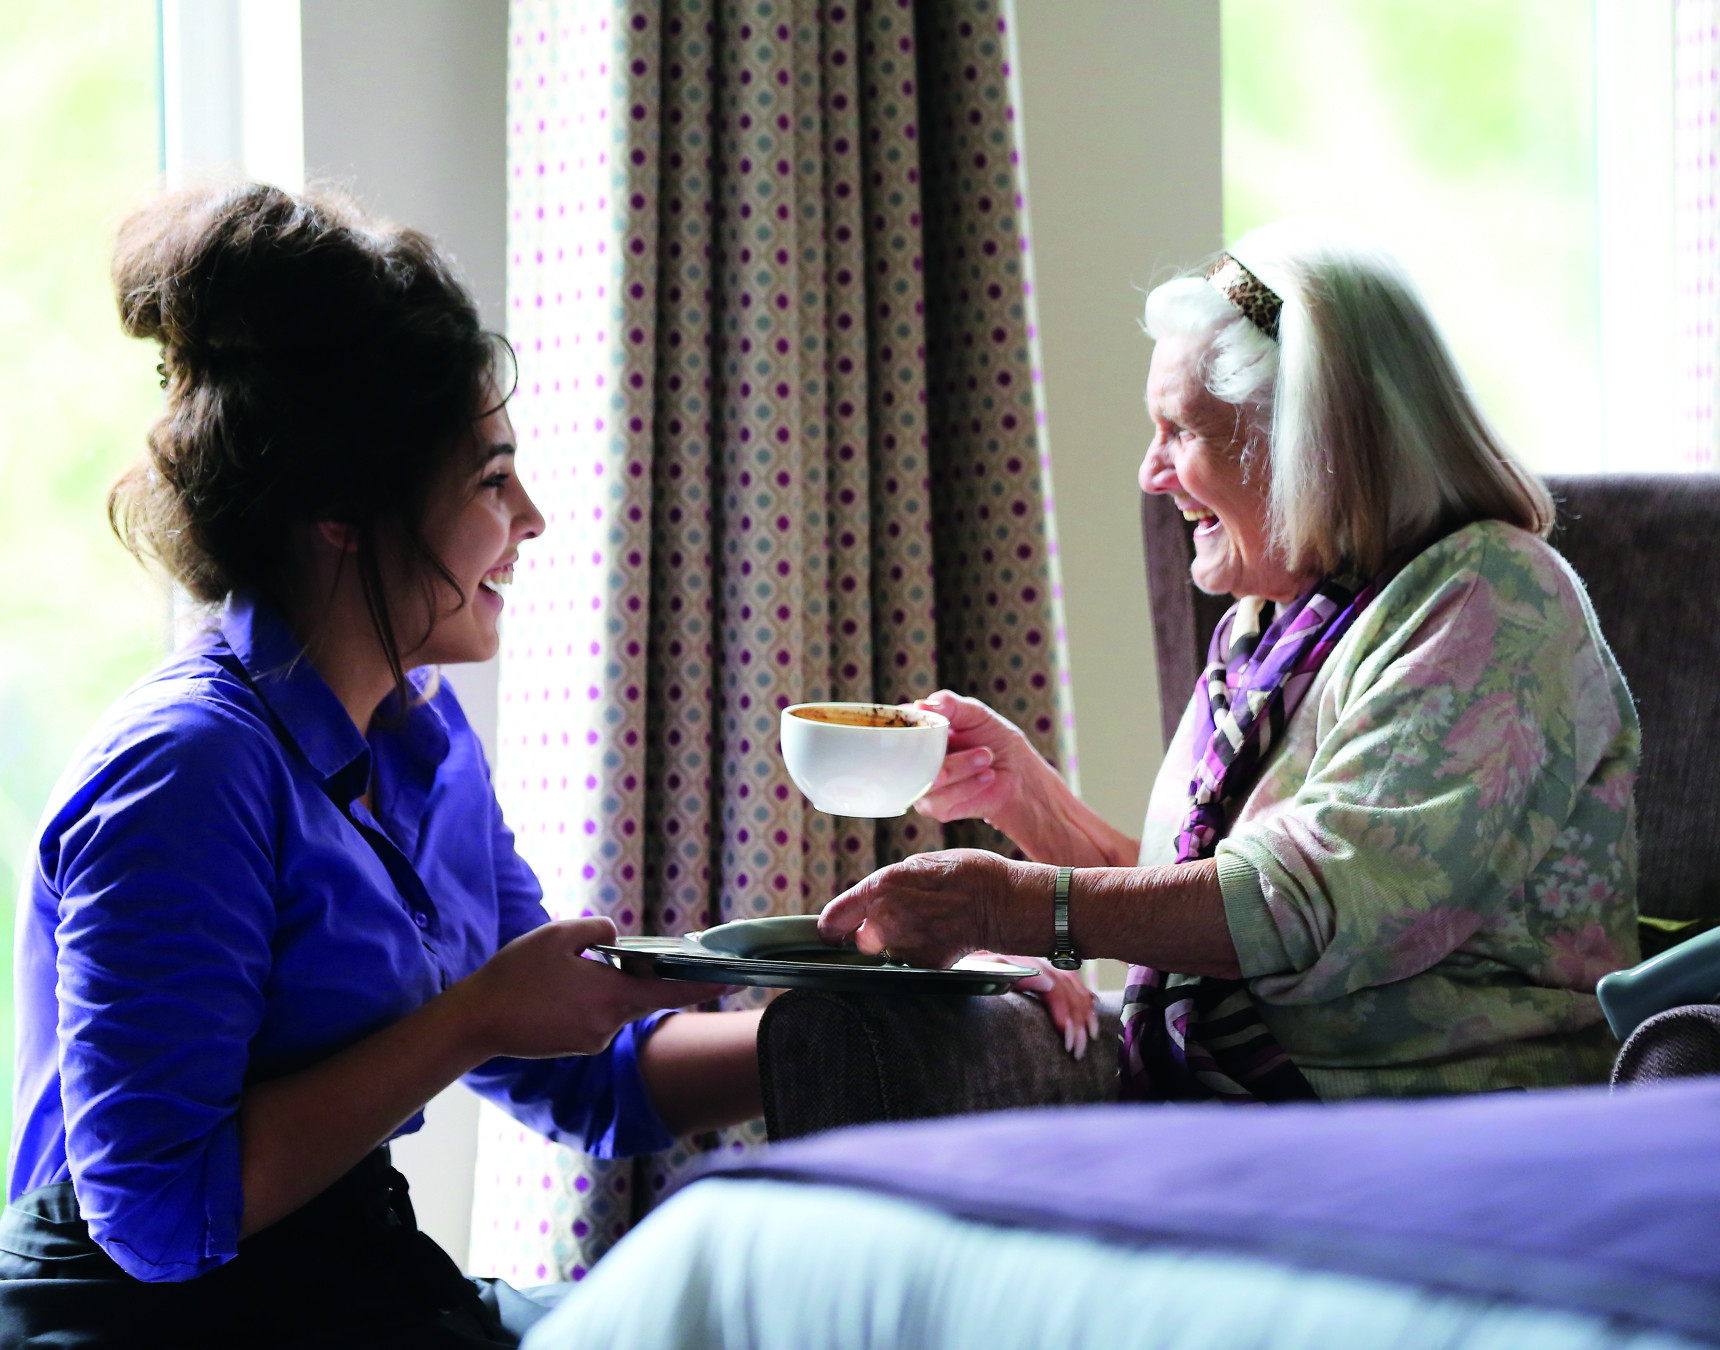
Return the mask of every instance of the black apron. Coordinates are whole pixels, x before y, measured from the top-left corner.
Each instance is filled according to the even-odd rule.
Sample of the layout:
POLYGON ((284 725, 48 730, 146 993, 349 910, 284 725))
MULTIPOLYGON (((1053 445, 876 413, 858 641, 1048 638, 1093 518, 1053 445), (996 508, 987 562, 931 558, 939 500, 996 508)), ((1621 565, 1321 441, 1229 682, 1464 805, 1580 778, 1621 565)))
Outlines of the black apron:
POLYGON ((22 1196, 0 1215, 0 1350, 22 1347, 76 1350, 219 1346, 229 1348, 424 1350, 517 1346, 521 1334, 549 1305, 499 1282, 467 1280, 446 1252, 417 1228, 405 1181, 382 1147, 315 1199, 270 1227, 241 1241, 236 1258, 199 1278, 181 1282, 142 1282, 126 1274, 90 1237, 69 1181, 48 1185, 22 1196))

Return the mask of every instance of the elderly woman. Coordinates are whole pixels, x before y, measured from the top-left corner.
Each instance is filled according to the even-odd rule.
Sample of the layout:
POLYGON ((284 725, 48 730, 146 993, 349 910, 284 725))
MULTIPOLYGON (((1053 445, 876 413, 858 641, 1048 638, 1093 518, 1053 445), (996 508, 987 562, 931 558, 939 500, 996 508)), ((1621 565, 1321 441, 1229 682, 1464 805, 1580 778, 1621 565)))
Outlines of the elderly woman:
POLYGON ((1634 708, 1578 579, 1545 540, 1554 516, 1548 493, 1488 428, 1406 273, 1381 250, 1309 224, 1285 223, 1248 234, 1206 276, 1169 281, 1148 296, 1145 327, 1156 342, 1146 396, 1156 433, 1139 472, 1144 491, 1170 495, 1194 526, 1194 584, 1238 599, 1213 636, 1206 668, 1163 762, 1140 841, 1122 835, 1085 806, 1009 722, 982 704, 944 691, 925 702, 953 721, 950 755, 920 809, 941 820, 981 816, 1011 836, 1031 862, 966 849, 920 856, 881 870, 826 907, 823 934, 919 962, 945 963, 975 948, 1126 960, 1124 1096, 1139 1099, 1275 1100, 1454 1093, 1597 1081, 1613 1050, 1593 992, 1598 976, 1636 960, 1633 786, 1640 745, 1634 708))

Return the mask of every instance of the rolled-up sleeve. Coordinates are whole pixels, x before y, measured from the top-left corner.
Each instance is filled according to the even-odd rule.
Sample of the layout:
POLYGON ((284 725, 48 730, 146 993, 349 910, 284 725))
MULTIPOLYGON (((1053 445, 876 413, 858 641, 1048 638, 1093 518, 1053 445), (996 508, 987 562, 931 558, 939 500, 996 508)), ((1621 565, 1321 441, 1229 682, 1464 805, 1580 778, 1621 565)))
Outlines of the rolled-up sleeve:
POLYGON ((516 1120, 551 1139, 575 1146, 598 1158, 618 1158, 667 1149, 674 1140, 662 1124, 645 1088, 638 1063, 638 1048, 667 1014, 657 1013, 623 1026, 609 1046, 597 1055, 537 1060, 497 1058, 468 1073, 464 1081, 474 1090, 509 1113, 516 1120))
POLYGON ((1416 613, 1397 617, 1392 650, 1361 659, 1336 677, 1311 771, 1287 808, 1239 823, 1217 849, 1218 878, 1242 973, 1269 1003, 1318 1003, 1416 975, 1448 957, 1502 913, 1569 814, 1575 789, 1593 766, 1574 763, 1568 727, 1583 684, 1598 672, 1597 656, 1574 647, 1543 611, 1564 602, 1557 594, 1500 595, 1485 575, 1458 572, 1416 613))
POLYGON ((90 785, 72 825, 56 841, 58 1036, 68 1164, 91 1235, 128 1274, 145 1281, 175 1281, 199 1276, 236 1255, 243 1204, 237 1117, 252 1040, 262 1020, 275 917, 273 840, 267 761, 255 752, 256 734, 221 709, 180 708, 169 723, 137 736, 90 785))
MULTIPOLYGON (((622 1027, 610 1045, 597 1055, 531 1060, 501 1057, 485 1063, 465 1076, 467 1085, 531 1129, 600 1158, 618 1158, 667 1149, 674 1139, 662 1124, 642 1079, 638 1049, 670 1012, 658 1012, 622 1027)), ((498 948, 549 921, 539 882, 529 865, 519 856, 512 833, 496 804, 493 809, 492 844, 498 892, 498 948)))

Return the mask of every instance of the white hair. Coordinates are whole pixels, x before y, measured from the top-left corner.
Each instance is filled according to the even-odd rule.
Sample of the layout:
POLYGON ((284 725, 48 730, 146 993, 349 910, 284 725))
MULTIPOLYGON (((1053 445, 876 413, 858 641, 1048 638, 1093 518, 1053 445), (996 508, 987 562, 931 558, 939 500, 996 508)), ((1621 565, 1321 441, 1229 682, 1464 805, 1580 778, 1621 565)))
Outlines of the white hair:
POLYGON ((1409 275, 1389 251, 1334 223, 1297 219, 1255 229, 1227 250, 1284 301, 1275 342, 1201 277, 1184 277, 1157 287, 1147 297, 1145 327, 1151 338, 1186 337, 1200 345, 1197 369, 1211 394, 1236 408, 1247 458, 1263 443, 1268 447, 1273 539, 1288 564, 1300 572, 1376 571, 1392 551, 1478 519, 1500 519, 1545 537, 1553 523, 1553 505, 1542 483, 1504 444, 1481 413, 1409 275))

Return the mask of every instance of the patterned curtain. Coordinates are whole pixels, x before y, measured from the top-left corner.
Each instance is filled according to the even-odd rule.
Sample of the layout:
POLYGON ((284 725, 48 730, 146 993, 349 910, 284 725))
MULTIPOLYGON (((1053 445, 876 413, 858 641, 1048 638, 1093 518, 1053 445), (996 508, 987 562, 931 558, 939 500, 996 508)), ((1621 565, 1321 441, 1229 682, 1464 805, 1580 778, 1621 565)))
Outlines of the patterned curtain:
POLYGON ((1715 205, 1720 184, 1720 0, 1674 0, 1675 133, 1674 150, 1677 393, 1679 420, 1678 467, 1708 471, 1716 466, 1717 406, 1720 402, 1720 297, 1720 212, 1715 205))
MULTIPOLYGON (((510 326, 522 377, 512 408, 524 471, 550 528, 527 552, 505 624, 498 786, 524 853, 542 877, 553 914, 609 913, 623 932, 681 933, 733 918, 809 911, 878 865, 917 850, 1002 840, 912 817, 876 823, 817 814, 787 779, 776 744, 779 709, 805 699, 907 700, 946 685, 982 696, 1017 721, 1049 757, 1072 770, 1072 736, 1032 313, 1032 289, 1007 0, 514 0, 509 74, 510 326)), ((608 1166, 543 1143, 491 1112, 481 1139, 471 1269, 528 1283, 580 1276, 700 1151, 759 1143, 758 1126, 685 1142, 669 1156, 608 1166)))

